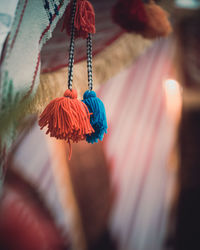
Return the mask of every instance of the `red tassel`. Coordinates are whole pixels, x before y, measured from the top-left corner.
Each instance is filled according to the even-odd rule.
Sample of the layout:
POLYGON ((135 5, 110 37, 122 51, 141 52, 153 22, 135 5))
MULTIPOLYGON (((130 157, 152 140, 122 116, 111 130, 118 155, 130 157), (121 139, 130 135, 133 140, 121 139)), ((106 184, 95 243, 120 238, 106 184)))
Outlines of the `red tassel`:
MULTIPOLYGON (((89 1, 85 0, 77 0, 75 18, 74 22, 75 32, 75 37, 78 38, 78 37, 87 38, 88 34, 89 33, 93 34, 96 32, 95 25, 95 14, 94 9, 92 5, 89 1)), ((71 16, 72 0, 68 5, 66 10, 62 30, 66 29, 67 34, 70 35, 71 29, 71 16)))
POLYGON ((146 13, 144 7, 144 5, 141 0, 119 0, 112 10, 112 15, 113 19, 118 25, 124 29, 129 32, 136 31, 134 32, 139 32, 145 28, 147 22, 147 18, 146 13))
POLYGON ((62 139, 67 140, 70 145, 70 140, 77 142, 86 138, 86 135, 90 134, 94 131, 90 123, 90 114, 85 104, 77 99, 77 92, 74 90, 70 91, 69 89, 64 92, 64 97, 54 99, 49 103, 41 115, 40 114, 39 125, 42 130, 46 125, 48 128, 46 134, 50 134, 50 136, 58 139, 62 139))
POLYGON ((150 3, 146 4, 144 4, 147 17, 147 25, 145 29, 142 33, 142 35, 146 38, 151 38, 164 37, 170 34, 172 30, 172 28, 170 23, 168 19, 168 13, 159 6, 153 1, 151 0, 150 3))

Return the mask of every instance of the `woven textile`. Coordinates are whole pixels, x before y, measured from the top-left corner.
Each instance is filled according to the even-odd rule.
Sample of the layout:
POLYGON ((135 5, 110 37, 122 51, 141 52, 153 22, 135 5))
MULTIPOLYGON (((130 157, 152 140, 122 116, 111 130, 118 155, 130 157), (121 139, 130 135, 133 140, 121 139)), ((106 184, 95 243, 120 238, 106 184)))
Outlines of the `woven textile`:
POLYGON ((35 92, 36 89, 39 82, 40 56, 40 51, 45 42, 50 38, 53 30, 57 22, 63 13, 65 9, 66 5, 68 1, 62 1, 64 0, 56 1, 57 0, 45 1, 39 0, 35 1, 21 0, 18 5, 15 18, 8 41, 6 48, 6 54, 2 66, 1 70, 2 82, 3 83, 5 79, 6 72, 8 72, 9 78, 13 80, 13 86, 16 91, 20 90, 20 92, 27 96, 35 92), (45 6, 48 2, 48 8, 45 6))

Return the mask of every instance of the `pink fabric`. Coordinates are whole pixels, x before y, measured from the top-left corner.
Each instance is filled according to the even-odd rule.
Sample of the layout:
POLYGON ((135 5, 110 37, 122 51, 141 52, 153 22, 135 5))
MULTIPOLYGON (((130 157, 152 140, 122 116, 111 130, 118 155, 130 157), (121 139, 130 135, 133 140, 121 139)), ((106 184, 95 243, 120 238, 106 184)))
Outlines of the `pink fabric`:
POLYGON ((71 211, 63 208, 63 207, 60 201, 60 197, 58 194, 58 188, 56 182, 56 178, 53 169, 53 167, 57 158, 53 155, 51 149, 50 151, 51 146, 54 142, 42 131, 40 129, 36 121, 34 126, 31 128, 22 141, 23 142, 18 143, 18 146, 13 158, 15 165, 13 166, 13 170, 21 174, 25 180, 36 188, 37 192, 39 192, 46 206, 51 213, 54 219, 55 223, 61 230, 64 237, 68 235, 71 229, 71 222, 70 215, 71 211))
POLYGON ((111 216, 110 227, 114 238, 118 241, 119 249, 133 250, 160 250, 164 241, 166 226, 166 220, 169 208, 167 204, 167 193, 172 186, 173 178, 168 171, 167 166, 169 154, 171 149, 174 136, 174 127, 169 122, 167 114, 163 84, 163 80, 169 77, 173 52, 171 42, 166 40, 160 40, 143 56, 137 60, 137 62, 106 83, 100 91, 100 95, 106 107, 108 122, 108 133, 105 137, 104 146, 107 159, 110 163, 113 189, 116 191, 116 198, 111 216))

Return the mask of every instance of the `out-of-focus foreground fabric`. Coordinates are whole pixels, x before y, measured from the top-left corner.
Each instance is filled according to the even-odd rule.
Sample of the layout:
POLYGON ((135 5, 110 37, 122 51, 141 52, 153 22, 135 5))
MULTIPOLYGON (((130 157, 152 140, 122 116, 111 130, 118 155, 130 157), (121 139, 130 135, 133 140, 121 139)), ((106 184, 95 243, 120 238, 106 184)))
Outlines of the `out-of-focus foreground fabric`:
POLYGON ((19 122, 15 118, 17 112, 22 114, 22 110, 15 110, 24 99, 29 99, 35 92, 39 83, 40 67, 40 52, 42 47, 48 39, 52 36, 52 32, 63 13, 68 2, 68 0, 65 1, 61 0, 52 0, 46 1, 38 0, 34 1, 28 0, 20 0, 16 8, 15 15, 10 32, 5 45, 0 71, 0 78, 1 82, 0 89, 0 97, 1 95, 0 104, 1 122, 0 145, 0 160, 1 158, 0 166, 0 184, 2 181, 3 176, 2 169, 7 153, 10 148, 15 137, 17 127, 19 122), (4 132, 2 129, 4 123, 6 122, 4 132), (5 121, 10 120, 12 121, 10 123, 5 121), (7 115, 9 119, 5 119, 7 115))
POLYGON ((70 175, 68 169, 66 146, 64 142, 49 138, 39 128, 35 119, 29 118, 33 120, 33 124, 24 131, 20 135, 14 145, 12 152, 9 156, 9 160, 7 163, 8 173, 5 179, 5 185, 3 189, 3 195, 0 208, 0 229, 1 233, 0 244, 5 244, 5 249, 9 249, 9 235, 14 233, 12 247, 17 246, 21 249, 20 246, 27 246, 27 249, 40 249, 42 250, 47 248, 54 249, 68 249, 69 245, 73 249, 85 249, 84 237, 82 232, 78 209, 74 195, 70 175), (26 237, 30 238, 30 243, 24 235, 25 227, 30 227, 30 234, 26 237), (13 217, 8 213, 13 209, 13 217), (42 203, 38 201, 37 196, 41 199, 42 203), (39 246, 39 248, 34 248, 34 246, 39 246), (35 242, 33 245, 31 241, 35 242))
POLYGON ((164 83, 169 77, 175 77, 172 75, 174 48, 172 40, 161 39, 160 41, 156 41, 153 47, 143 56, 128 68, 107 82, 105 86, 101 88, 100 95, 105 104, 108 120, 108 133, 105 137, 104 146, 106 157, 111 167, 111 173, 112 187, 115 192, 115 200, 110 221, 110 227, 112 235, 117 242, 119 249, 134 250, 160 250, 164 245, 171 198, 173 193, 174 180, 175 176, 170 170, 168 163, 174 140, 175 127, 168 113, 164 83))

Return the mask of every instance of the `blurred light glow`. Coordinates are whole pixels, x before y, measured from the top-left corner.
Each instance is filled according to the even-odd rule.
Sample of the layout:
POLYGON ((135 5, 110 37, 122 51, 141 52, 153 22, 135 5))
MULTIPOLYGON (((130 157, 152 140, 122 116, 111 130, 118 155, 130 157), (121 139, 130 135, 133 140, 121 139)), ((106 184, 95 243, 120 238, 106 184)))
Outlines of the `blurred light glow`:
POLYGON ((172 79, 166 79, 164 82, 164 87, 166 98, 166 102, 167 112, 171 120, 176 124, 178 123, 180 117, 182 106, 182 90, 180 85, 176 80, 172 79))
POLYGON ((195 9, 200 7, 200 2, 197 0, 176 0, 175 3, 177 7, 182 8, 195 9))
POLYGON ((166 79, 164 83, 165 85, 165 89, 168 94, 178 95, 176 94, 178 94, 179 91, 180 93, 180 86, 178 82, 176 80, 172 79, 167 79, 167 81, 166 79))

